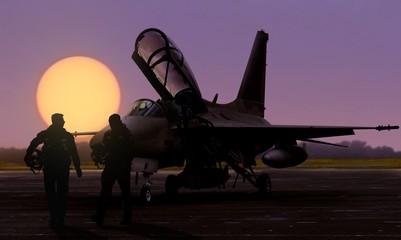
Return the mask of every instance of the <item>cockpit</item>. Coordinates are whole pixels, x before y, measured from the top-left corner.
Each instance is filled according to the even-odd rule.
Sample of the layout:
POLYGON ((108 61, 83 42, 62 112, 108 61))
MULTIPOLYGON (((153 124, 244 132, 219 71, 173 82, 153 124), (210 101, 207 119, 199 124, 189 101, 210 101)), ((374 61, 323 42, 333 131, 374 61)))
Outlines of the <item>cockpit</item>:
POLYGON ((180 105, 186 105, 193 112, 198 113, 208 111, 204 103, 196 81, 191 70, 186 62, 182 53, 174 43, 161 31, 157 29, 151 28, 141 32, 136 40, 135 45, 135 50, 132 55, 132 58, 161 97, 163 101, 173 101, 180 105))
POLYGON ((155 101, 148 99, 140 99, 136 101, 132 104, 132 105, 129 112, 128 112, 127 116, 138 116, 157 117, 164 117, 163 111, 162 110, 160 106, 155 101))

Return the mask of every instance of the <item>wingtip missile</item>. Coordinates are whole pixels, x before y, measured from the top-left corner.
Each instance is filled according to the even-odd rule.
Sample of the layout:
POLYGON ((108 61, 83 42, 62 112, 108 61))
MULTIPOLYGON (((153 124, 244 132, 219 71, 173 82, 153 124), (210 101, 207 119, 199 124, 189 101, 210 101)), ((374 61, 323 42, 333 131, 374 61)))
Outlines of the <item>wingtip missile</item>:
POLYGON ((388 126, 378 125, 380 126, 376 127, 376 130, 381 131, 386 130, 391 131, 389 130, 399 129, 399 126, 395 126, 387 125, 388 126))

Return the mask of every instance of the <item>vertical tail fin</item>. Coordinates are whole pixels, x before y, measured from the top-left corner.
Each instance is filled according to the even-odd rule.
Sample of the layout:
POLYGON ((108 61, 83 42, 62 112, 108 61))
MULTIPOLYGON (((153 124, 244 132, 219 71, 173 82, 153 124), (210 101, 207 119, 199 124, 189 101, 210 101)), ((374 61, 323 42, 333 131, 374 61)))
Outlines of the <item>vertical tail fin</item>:
POLYGON ((240 111, 264 117, 264 113, 265 107, 264 103, 265 101, 265 86, 266 64, 266 52, 267 48, 268 34, 262 30, 257 32, 252 49, 247 65, 242 81, 236 100, 234 101, 240 109, 240 111))

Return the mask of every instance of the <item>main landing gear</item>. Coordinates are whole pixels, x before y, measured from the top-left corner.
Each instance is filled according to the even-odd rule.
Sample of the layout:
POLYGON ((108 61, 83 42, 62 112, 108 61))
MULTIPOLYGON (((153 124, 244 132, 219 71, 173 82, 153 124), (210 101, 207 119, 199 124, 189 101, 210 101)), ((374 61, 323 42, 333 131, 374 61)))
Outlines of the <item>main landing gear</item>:
MULTIPOLYGON (((191 168, 185 169, 180 174, 176 175, 170 174, 165 181, 165 192, 168 197, 175 197, 178 193, 179 189, 182 187, 190 189, 199 189, 213 187, 225 187, 225 184, 229 178, 228 166, 232 168, 237 174, 233 187, 235 187, 236 184, 240 175, 245 180, 252 184, 259 192, 263 196, 270 195, 272 186, 269 174, 263 173, 257 176, 250 166, 245 166, 244 161, 241 157, 242 155, 233 151, 229 151, 225 160, 227 164, 224 169, 220 167, 212 168, 191 168)), ((152 173, 147 172, 143 172, 144 183, 141 189, 141 199, 146 205, 152 201, 152 193, 150 187, 152 183, 151 177, 152 173)))
POLYGON ((239 175, 240 175, 251 184, 258 189, 259 193, 263 195, 267 195, 271 193, 271 181, 270 176, 266 173, 262 173, 261 175, 257 176, 253 170, 251 166, 247 167, 243 166, 245 164, 239 165, 244 162, 241 158, 241 154, 237 154, 234 152, 230 152, 228 157, 226 161, 227 163, 237 174, 234 184, 234 187, 238 179, 239 175))
POLYGON ((243 154, 239 151, 231 150, 227 150, 224 152, 218 152, 219 147, 211 147, 207 145, 203 145, 211 157, 220 156, 225 156, 223 161, 227 164, 225 168, 221 168, 220 160, 215 159, 220 167, 215 168, 217 171, 205 172, 205 168, 188 170, 186 169, 181 173, 177 175, 169 175, 166 180, 165 185, 165 191, 168 196, 175 196, 180 188, 183 187, 193 189, 198 189, 216 186, 219 187, 224 186, 229 177, 228 170, 228 166, 232 168, 237 174, 233 187, 235 187, 240 174, 245 182, 245 180, 252 184, 258 190, 261 195, 265 196, 270 194, 272 189, 271 180, 267 173, 263 173, 257 176, 251 167, 252 161, 246 160, 243 154))
POLYGON ((237 164, 229 164, 232 169, 237 173, 237 176, 235 180, 234 185, 235 186, 239 176, 240 175, 255 187, 258 189, 259 193, 263 195, 267 195, 271 193, 271 186, 272 188, 270 176, 268 174, 264 173, 258 176, 253 172, 252 168, 248 168, 248 169, 241 167, 237 164))
MULTIPOLYGON (((263 196, 269 195, 271 192, 271 180, 268 174, 264 173, 258 176, 257 176, 252 172, 242 168, 239 168, 242 170, 236 169, 239 171, 235 180, 233 188, 234 187, 235 187, 237 181, 240 175, 258 189, 259 193, 263 196)), ((167 196, 172 197, 176 196, 178 194, 178 190, 184 185, 180 183, 179 178, 175 175, 171 174, 166 178, 165 185, 165 191, 167 196)))
POLYGON ((255 175, 256 181, 254 185, 254 186, 258 188, 259 192, 260 193, 266 195, 271 193, 271 180, 268 174, 264 173, 257 177, 255 175))
MULTIPOLYGON (((230 161, 229 163, 230 167, 237 173, 237 175, 233 186, 234 188, 240 175, 251 184, 258 189, 258 191, 262 196, 266 196, 270 194, 272 186, 271 184, 271 180, 268 174, 264 173, 257 176, 251 168, 245 168, 240 166, 235 162, 230 161)), ((165 183, 165 192, 167 196, 173 198, 177 196, 178 192, 181 187, 191 188, 186 184, 182 182, 182 176, 178 177, 177 175, 171 174, 166 177, 165 183)), ((152 183, 151 177, 151 173, 143 173, 144 179, 144 183, 142 187, 140 196, 143 203, 147 204, 151 203, 152 199, 152 193, 150 187, 152 183)), ((224 183, 228 178, 227 179, 223 179, 224 183)))
POLYGON ((149 204, 152 200, 152 193, 150 187, 152 183, 151 177, 152 173, 144 172, 143 171, 144 183, 141 189, 140 197, 142 202, 146 204, 149 204))

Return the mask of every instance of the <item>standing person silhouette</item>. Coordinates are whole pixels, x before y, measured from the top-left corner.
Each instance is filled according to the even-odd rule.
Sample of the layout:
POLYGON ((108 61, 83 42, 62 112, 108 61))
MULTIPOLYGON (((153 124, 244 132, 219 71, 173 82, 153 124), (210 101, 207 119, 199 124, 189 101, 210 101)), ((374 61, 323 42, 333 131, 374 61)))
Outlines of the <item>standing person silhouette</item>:
POLYGON ((96 210, 96 215, 92 217, 92 221, 96 222, 98 226, 103 226, 104 219, 112 194, 112 190, 116 180, 120 186, 123 203, 123 217, 120 223, 126 225, 131 224, 132 209, 130 184, 131 178, 131 164, 133 157, 133 136, 130 131, 121 120, 120 115, 116 114, 112 114, 109 118, 109 124, 111 129, 104 134, 103 143, 107 151, 107 155, 104 169, 101 176, 101 191, 96 210))
POLYGON ((43 143, 41 157, 43 161, 43 167, 44 185, 46 194, 47 204, 50 215, 50 227, 63 227, 67 208, 67 201, 69 185, 69 178, 71 161, 72 159, 78 177, 82 177, 82 172, 80 166, 80 160, 75 143, 74 136, 63 128, 65 123, 62 114, 56 113, 51 116, 52 124, 47 129, 40 132, 37 135, 31 142, 28 148, 24 159, 26 163, 29 162, 29 159, 36 147, 43 143))

